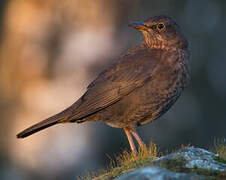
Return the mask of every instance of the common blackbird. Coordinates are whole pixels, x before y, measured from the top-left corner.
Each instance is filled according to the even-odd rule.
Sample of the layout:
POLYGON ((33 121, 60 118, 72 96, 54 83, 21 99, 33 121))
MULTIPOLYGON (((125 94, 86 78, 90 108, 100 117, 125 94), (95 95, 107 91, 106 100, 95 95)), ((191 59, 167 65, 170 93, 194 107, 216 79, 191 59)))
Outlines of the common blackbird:
POLYGON ((144 39, 139 45, 129 50, 120 57, 108 68, 99 74, 95 80, 87 87, 87 91, 73 104, 61 112, 26 129, 17 135, 18 138, 23 138, 53 125, 61 123, 75 122, 80 123, 88 121, 102 121, 113 127, 123 128, 126 134, 132 151, 136 153, 136 149, 131 134, 134 136, 140 146, 145 145, 136 132, 136 127, 149 123, 163 115, 176 101, 181 94, 182 90, 186 87, 190 79, 190 75, 188 65, 189 54, 188 49, 188 43, 183 34, 180 28, 172 18, 164 15, 152 17, 143 22, 135 22, 128 25, 142 32, 144 39))

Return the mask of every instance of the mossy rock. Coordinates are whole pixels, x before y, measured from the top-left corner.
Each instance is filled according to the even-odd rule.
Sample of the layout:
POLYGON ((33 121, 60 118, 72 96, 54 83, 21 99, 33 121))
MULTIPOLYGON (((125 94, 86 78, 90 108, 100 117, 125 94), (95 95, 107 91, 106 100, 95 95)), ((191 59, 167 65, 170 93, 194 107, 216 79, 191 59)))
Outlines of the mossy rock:
MULTIPOLYGON (((155 145, 151 144, 150 148, 141 149, 137 155, 124 151, 120 156, 116 157, 116 161, 112 161, 110 166, 105 170, 95 175, 90 175, 79 179, 88 180, 92 179, 95 180, 108 180, 112 179, 117 180, 135 180, 144 177, 150 177, 150 179, 155 180, 154 176, 155 178, 171 179, 179 179, 183 180, 188 179, 205 179, 210 180, 214 179, 221 180, 226 180, 226 166, 225 159, 218 155, 210 152, 204 149, 199 148, 189 147, 183 148, 177 151, 162 157, 158 157, 157 149, 155 145), (156 171, 160 173, 155 174, 156 171)), ((148 178, 145 179, 149 180, 148 178)))

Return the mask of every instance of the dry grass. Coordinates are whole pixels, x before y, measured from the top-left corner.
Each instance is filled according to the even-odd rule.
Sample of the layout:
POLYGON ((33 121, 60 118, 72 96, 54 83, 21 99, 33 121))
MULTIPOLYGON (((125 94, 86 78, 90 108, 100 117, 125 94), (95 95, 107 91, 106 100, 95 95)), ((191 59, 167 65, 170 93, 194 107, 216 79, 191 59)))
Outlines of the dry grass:
POLYGON ((226 161, 226 139, 214 139, 214 143, 212 149, 211 147, 212 152, 219 154, 219 157, 224 160, 226 161))
POLYGON ((156 145, 154 143, 150 142, 149 146, 140 148, 139 149, 137 154, 132 153, 128 151, 124 151, 119 155, 114 158, 116 160, 111 159, 110 165, 104 170, 102 170, 96 173, 92 172, 86 172, 84 176, 79 177, 78 180, 92 180, 90 179, 97 180, 105 180, 112 179, 121 175, 122 174, 126 173, 135 169, 144 167, 150 165, 152 165, 152 161, 157 158, 158 152, 156 145))

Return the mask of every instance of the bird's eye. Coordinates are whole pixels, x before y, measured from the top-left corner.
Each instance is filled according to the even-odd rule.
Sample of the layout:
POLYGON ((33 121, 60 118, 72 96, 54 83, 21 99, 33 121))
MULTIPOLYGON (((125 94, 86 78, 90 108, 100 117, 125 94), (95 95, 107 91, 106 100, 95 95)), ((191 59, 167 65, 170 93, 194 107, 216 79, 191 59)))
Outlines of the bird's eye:
POLYGON ((162 23, 159 23, 157 26, 158 31, 159 30, 163 30, 165 27, 166 26, 162 23))

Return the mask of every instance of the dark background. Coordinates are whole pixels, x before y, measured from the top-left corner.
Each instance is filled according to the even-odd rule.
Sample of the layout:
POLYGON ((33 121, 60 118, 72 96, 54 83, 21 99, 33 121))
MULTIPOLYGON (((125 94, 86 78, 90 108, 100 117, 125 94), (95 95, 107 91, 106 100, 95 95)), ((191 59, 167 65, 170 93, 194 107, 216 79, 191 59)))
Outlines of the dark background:
POLYGON ((110 162, 106 154, 112 156, 129 147, 126 137, 121 129, 112 128, 102 123, 66 124, 59 125, 36 134, 26 139, 16 139, 16 134, 25 128, 39 121, 60 111, 70 105, 84 93, 87 86, 103 68, 109 64, 123 52, 139 43, 142 39, 142 35, 137 31, 128 27, 127 24, 134 21, 144 20, 150 16, 162 14, 172 16, 181 27, 190 43, 192 80, 190 85, 184 92, 175 105, 160 119, 144 127, 139 127, 138 131, 147 144, 151 139, 156 143, 162 152, 175 148, 183 144, 189 144, 200 147, 209 148, 213 142, 214 138, 225 138, 226 134, 225 128, 226 122, 226 31, 226 1, 222 0, 188 0, 184 1, 176 0, 161 1, 147 0, 140 1, 136 0, 67 0, 61 1, 45 0, 0 1, 0 116, 1 120, 0 133, 0 180, 17 179, 25 180, 30 179, 73 179, 87 170, 96 170, 104 167, 110 162))

